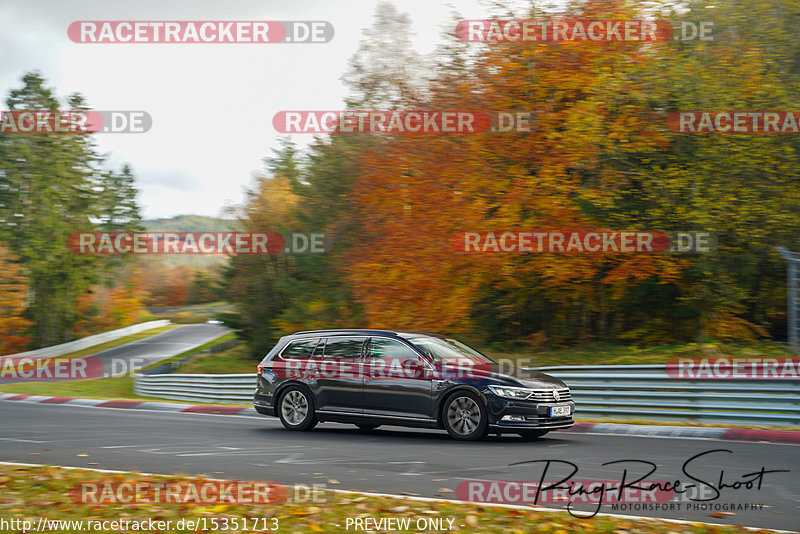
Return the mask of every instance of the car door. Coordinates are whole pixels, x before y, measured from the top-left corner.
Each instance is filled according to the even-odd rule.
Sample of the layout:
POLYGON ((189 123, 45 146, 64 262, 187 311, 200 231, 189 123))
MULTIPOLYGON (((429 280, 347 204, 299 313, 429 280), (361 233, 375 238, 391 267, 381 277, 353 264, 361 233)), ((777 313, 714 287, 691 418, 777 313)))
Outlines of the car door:
POLYGON ((412 348, 400 340, 382 337, 372 337, 367 347, 364 368, 363 406, 365 414, 386 416, 396 418, 430 419, 432 412, 432 377, 429 364, 412 348))
POLYGON ((362 410, 363 385, 361 368, 362 364, 362 357, 366 336, 328 336, 322 354, 322 359, 314 358, 317 362, 317 372, 312 388, 317 396, 318 410, 345 413, 355 413, 360 414, 362 410))

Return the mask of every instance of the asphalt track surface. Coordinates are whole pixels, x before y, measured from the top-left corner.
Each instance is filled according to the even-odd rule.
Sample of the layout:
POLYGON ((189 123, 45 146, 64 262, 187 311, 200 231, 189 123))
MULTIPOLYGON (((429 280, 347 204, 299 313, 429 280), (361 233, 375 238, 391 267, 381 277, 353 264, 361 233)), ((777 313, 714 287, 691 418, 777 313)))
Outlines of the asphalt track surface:
MULTIPOLYGON (((687 460, 705 451, 723 449, 690 462, 686 470, 696 478, 717 486, 721 475, 725 485, 752 479, 762 469, 791 471, 762 474, 761 487, 723 488, 720 496, 709 503, 763 505, 762 509, 726 513, 683 506, 680 510, 613 510, 605 504, 600 512, 794 530, 800 528, 800 447, 793 445, 690 439, 676 439, 552 432, 542 439, 528 442, 514 436, 491 437, 481 442, 456 442, 440 431, 384 427, 367 433, 350 425, 323 423, 310 433, 286 432, 276 419, 51 405, 0 401, 0 461, 18 462, 170 474, 183 473, 250 481, 274 481, 286 484, 326 484, 328 488, 456 499, 456 485, 467 480, 539 481, 544 467, 542 463, 513 464, 535 460, 570 460, 580 469, 572 480, 620 480, 623 468, 618 465, 601 465, 614 460, 643 460, 655 463, 658 469, 647 480, 680 480, 685 484, 694 482, 681 470, 687 460)), ((567 466, 552 464, 544 480, 557 480, 567 474, 567 466)), ((626 463, 630 476, 643 474, 643 464, 626 463)), ((591 509, 595 506, 578 505, 577 509, 591 509)), ((546 503, 550 508, 563 508, 558 504, 546 503)))
MULTIPOLYGON (((230 330, 222 326, 206 324, 191 324, 179 326, 161 333, 137 341, 100 351, 88 357, 102 362, 102 376, 93 376, 90 378, 100 378, 104 376, 114 376, 128 373, 172 357, 213 340, 230 330)), ((26 381, 19 379, 0 379, 0 384, 12 383, 26 381)), ((86 369, 96 370, 100 374, 99 367, 92 365, 86 369)))

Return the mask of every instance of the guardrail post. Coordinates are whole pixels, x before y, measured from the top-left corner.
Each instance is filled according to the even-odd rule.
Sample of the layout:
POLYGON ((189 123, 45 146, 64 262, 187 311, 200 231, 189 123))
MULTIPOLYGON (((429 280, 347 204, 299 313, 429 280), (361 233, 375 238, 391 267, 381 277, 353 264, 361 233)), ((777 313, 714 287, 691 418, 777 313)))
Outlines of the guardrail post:
POLYGON ((800 258, 797 254, 779 246, 778 250, 787 263, 787 319, 788 341, 791 350, 796 353, 800 353, 800 324, 798 324, 798 305, 800 305, 800 297, 798 297, 798 286, 800 286, 800 275, 798 267, 800 263, 800 258))

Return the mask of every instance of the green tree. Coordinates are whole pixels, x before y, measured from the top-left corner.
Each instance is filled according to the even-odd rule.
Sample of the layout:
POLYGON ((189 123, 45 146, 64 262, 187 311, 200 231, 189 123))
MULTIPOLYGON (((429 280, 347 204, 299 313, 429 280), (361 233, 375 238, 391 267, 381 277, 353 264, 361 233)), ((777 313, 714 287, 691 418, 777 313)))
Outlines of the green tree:
MULTIPOLYGON (((0 134, 0 237, 20 259, 24 266, 32 295, 27 317, 34 323, 31 329, 33 346, 45 346, 70 340, 76 318, 75 307, 78 297, 96 280, 106 264, 103 259, 73 254, 66 247, 67 238, 71 233, 97 230, 96 221, 102 221, 105 229, 120 229, 136 226, 139 211, 130 209, 135 200, 131 173, 124 169, 120 175, 102 169, 103 160, 89 134, 0 134), (123 220, 114 220, 114 204, 125 208, 123 220)), ((35 110, 59 110, 59 102, 40 74, 30 73, 23 76, 23 87, 11 91, 6 103, 10 111, 35 110)), ((70 110, 88 110, 83 96, 74 93, 66 101, 70 110)))

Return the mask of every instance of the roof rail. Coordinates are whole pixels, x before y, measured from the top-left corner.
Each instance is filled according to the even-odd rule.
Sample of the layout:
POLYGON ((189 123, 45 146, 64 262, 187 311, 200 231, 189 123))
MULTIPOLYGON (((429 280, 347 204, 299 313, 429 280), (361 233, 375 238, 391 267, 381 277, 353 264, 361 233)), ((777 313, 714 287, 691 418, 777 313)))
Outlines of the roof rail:
POLYGON ((372 332, 391 333, 395 333, 394 331, 378 329, 356 328, 343 328, 341 329, 331 329, 313 330, 297 331, 292 333, 291 335, 303 334, 324 333, 341 332, 345 333, 354 332, 372 332))

